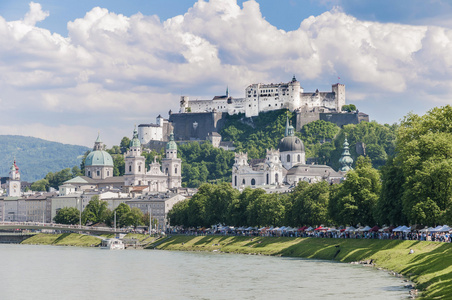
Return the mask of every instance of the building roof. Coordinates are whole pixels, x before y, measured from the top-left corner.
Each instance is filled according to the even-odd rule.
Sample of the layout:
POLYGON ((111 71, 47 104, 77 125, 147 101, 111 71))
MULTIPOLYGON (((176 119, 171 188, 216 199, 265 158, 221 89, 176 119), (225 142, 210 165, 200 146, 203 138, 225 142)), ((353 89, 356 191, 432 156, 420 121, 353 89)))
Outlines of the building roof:
POLYGON ((293 167, 287 172, 287 176, 293 175, 304 176, 328 177, 342 177, 342 175, 341 174, 337 172, 329 166, 325 165, 314 165, 298 164, 293 167))
POLYGON ((63 184, 90 184, 95 185, 99 184, 118 183, 124 183, 124 181, 125 181, 123 176, 120 176, 108 177, 104 179, 93 179, 89 177, 85 176, 78 176, 74 178, 64 182, 63 184))
POLYGON ((94 150, 86 157, 85 162, 85 166, 109 166, 113 167, 114 166, 112 157, 109 153, 103 150, 94 150))
POLYGON ((305 148, 303 142, 298 137, 294 136, 287 136, 280 140, 279 149, 280 152, 291 151, 297 151, 304 152, 305 148))

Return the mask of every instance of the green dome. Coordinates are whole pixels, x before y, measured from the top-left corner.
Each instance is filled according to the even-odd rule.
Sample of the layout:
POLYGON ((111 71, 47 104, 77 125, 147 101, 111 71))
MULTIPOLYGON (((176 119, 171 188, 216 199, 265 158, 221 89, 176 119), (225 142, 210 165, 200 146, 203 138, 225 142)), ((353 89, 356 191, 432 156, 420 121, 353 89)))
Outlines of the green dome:
POLYGON ((86 157, 85 162, 85 166, 109 166, 113 167, 114 166, 112 157, 109 153, 103 150, 96 150, 94 151, 93 151, 86 157))

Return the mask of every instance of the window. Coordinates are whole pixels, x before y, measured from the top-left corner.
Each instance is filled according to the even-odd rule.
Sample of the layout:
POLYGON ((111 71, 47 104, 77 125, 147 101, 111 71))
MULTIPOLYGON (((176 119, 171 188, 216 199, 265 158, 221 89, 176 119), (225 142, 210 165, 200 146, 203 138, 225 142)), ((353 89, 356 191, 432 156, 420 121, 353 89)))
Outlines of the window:
POLYGON ((175 171, 175 173, 176 175, 178 170, 176 166, 175 171))
POLYGON ((253 187, 256 183, 254 178, 252 179, 251 180, 251 184, 253 187))
POLYGON ((288 153, 287 158, 287 162, 290 162, 290 155, 288 153))
POLYGON ((297 161, 300 162, 301 162, 301 156, 299 153, 298 156, 297 161))
POLYGON ((244 180, 243 178, 242 183, 244 186, 246 182, 245 183, 245 179, 244 180))
POLYGON ((235 176, 234 179, 234 186, 237 186, 237 176, 235 176))
POLYGON ((132 170, 132 166, 130 164, 129 166, 129 172, 133 171, 132 170))
POLYGON ((99 175, 100 177, 100 171, 98 169, 96 173, 98 177, 99 175))
POLYGON ((138 172, 141 172, 141 166, 138 166, 138 172))
POLYGON ((278 173, 276 173, 275 176, 275 182, 278 183, 279 182, 278 179, 279 181, 278 174, 278 173))
POLYGON ((269 174, 267 174, 266 177, 266 183, 268 186, 269 182, 269 174))
POLYGON ((107 176, 110 176, 110 174, 108 170, 107 172, 107 176))
POLYGON ((91 177, 91 173, 92 172, 88 171, 88 177, 91 177))
POLYGON ((165 174, 168 174, 168 168, 165 169, 165 174))

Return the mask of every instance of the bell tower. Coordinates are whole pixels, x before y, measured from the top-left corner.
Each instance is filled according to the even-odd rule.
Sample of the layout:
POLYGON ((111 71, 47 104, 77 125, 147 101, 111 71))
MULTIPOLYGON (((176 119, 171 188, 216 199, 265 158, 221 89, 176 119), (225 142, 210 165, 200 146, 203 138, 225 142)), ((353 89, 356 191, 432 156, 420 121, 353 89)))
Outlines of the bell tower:
POLYGON ((20 197, 21 195, 21 187, 20 174, 18 166, 16 165, 16 161, 14 160, 13 164, 10 169, 9 175, 8 186, 7 195, 10 197, 20 197))
POLYGON ((166 146, 166 154, 164 159, 162 159, 162 170, 164 174, 168 176, 168 189, 181 187, 181 172, 182 164, 181 160, 177 156, 177 145, 174 139, 174 134, 172 131, 169 138, 169 141, 166 146))

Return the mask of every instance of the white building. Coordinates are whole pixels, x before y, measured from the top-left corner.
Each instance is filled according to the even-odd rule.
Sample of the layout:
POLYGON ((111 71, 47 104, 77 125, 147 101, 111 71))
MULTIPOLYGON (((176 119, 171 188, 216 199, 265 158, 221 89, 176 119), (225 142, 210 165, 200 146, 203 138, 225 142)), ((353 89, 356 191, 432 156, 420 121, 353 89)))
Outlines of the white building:
POLYGON ((144 214, 149 213, 152 218, 157 220, 157 229, 160 231, 165 231, 168 225, 167 214, 172 208, 175 204, 187 198, 179 194, 174 193, 170 192, 160 193, 150 192, 139 196, 125 202, 127 204, 132 208, 136 207, 140 209, 144 214))
POLYGON ((339 182, 344 175, 335 171, 330 166, 320 165, 307 165, 305 159, 305 148, 303 143, 299 138, 294 135, 294 128, 290 125, 287 119, 285 137, 279 142, 279 150, 267 150, 267 155, 265 160, 255 160, 249 163, 247 153, 235 153, 235 162, 232 169, 232 186, 237 189, 241 190, 246 187, 259 188, 263 188, 268 192, 287 191, 289 188, 283 188, 296 185, 300 181, 306 181, 312 183, 324 180, 330 183, 339 182))
POLYGON ((151 141, 167 141, 167 138, 172 129, 171 125, 168 120, 159 115, 156 119, 156 124, 151 123, 147 124, 140 124, 138 127, 138 137, 142 145, 146 145, 151 141))
POLYGON ((249 85, 246 89, 244 98, 231 98, 227 89, 225 96, 216 96, 211 100, 190 100, 188 96, 182 96, 180 103, 180 112, 209 112, 214 111, 227 113, 230 115, 244 113, 247 117, 258 116, 260 112, 272 111, 286 108, 292 111, 303 108, 324 107, 337 111, 341 111, 342 106, 345 105, 345 85, 339 83, 332 85, 332 92, 320 92, 317 90, 314 92, 305 92, 295 77, 288 83, 268 84, 257 83, 249 85))

